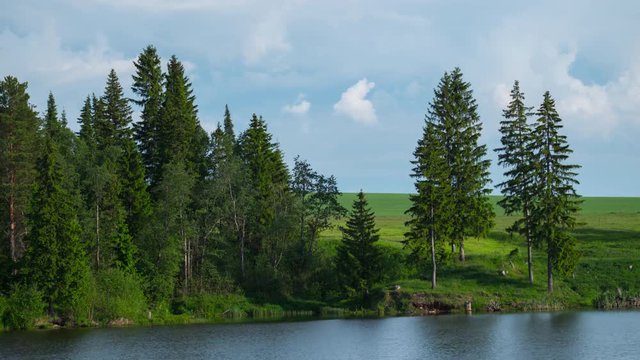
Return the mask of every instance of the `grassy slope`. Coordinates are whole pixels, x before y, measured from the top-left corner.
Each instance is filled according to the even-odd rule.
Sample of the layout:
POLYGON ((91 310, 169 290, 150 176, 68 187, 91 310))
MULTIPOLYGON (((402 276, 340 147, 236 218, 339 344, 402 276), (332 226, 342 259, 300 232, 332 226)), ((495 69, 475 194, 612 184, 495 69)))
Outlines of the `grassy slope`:
MULTIPOLYGON (((437 291, 431 291, 429 281, 414 279, 396 281, 408 292, 427 292, 441 298, 456 299, 461 302, 471 297, 479 308, 491 301, 495 301, 501 304, 518 303, 520 307, 533 308, 539 306, 591 306, 597 295, 604 291, 614 291, 618 288, 637 293, 640 289, 640 212, 640 198, 618 198, 590 197, 585 199, 579 219, 583 224, 575 232, 582 257, 574 275, 566 278, 556 277, 556 290, 553 296, 546 295, 546 258, 542 250, 534 251, 536 285, 532 286, 527 282, 526 248, 522 239, 517 236, 509 237, 504 229, 515 219, 503 215, 502 210, 496 206, 496 225, 487 238, 467 240, 466 245, 468 259, 465 264, 454 263, 440 266, 439 285, 437 291), (519 254, 516 258, 509 259, 508 254, 517 247, 519 254), (499 270, 507 270, 507 276, 500 276, 499 270)), ((382 245, 400 248, 405 230, 404 223, 407 218, 404 212, 410 205, 407 194, 368 194, 367 198, 376 215, 382 245)), ((336 245, 340 238, 340 232, 336 228, 323 234, 324 246, 336 245)), ((344 194, 340 201, 349 209, 356 194, 344 194)), ((491 197, 494 204, 499 197, 491 197)))

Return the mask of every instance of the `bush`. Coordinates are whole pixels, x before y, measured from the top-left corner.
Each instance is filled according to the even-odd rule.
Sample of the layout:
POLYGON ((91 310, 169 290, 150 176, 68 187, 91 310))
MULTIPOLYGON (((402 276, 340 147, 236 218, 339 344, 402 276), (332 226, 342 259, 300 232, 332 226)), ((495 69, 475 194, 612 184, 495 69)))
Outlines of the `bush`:
POLYGON ((136 322, 145 321, 148 307, 146 299, 142 290, 141 280, 138 275, 125 272, 119 269, 109 269, 99 272, 96 276, 96 292, 94 300, 95 319, 102 322, 107 322, 118 319, 123 318, 136 322))
POLYGON ((243 295, 237 294, 199 294, 191 296, 185 298, 183 303, 184 311, 197 318, 209 319, 224 318, 240 318, 245 317, 253 311, 253 306, 243 295))
POLYGON ((13 286, 10 295, 5 301, 4 310, 2 317, 2 321, 5 327, 12 329, 30 329, 34 327, 36 319, 44 314, 45 304, 42 299, 42 293, 33 286, 18 284, 13 286))

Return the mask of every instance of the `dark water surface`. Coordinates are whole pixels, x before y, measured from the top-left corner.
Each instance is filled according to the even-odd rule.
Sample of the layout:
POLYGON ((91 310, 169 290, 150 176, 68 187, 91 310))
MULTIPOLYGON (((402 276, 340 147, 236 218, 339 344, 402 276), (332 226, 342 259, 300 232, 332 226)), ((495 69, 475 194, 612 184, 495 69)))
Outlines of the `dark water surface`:
POLYGON ((498 359, 640 359, 640 312, 564 312, 548 313, 461 315, 343 320, 324 320, 288 322, 170 326, 100 329, 75 329, 0 333, 0 359, 224 359, 498 359))

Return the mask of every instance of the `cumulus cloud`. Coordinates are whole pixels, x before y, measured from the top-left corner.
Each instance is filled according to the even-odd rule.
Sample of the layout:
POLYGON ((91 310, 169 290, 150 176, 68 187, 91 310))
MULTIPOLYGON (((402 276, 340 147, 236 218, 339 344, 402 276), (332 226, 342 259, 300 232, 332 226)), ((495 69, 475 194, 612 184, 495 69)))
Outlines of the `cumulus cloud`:
POLYGON ((375 87, 375 82, 370 82, 365 78, 364 78, 343 92, 339 101, 334 106, 334 110, 339 114, 345 115, 357 122, 365 124, 373 124, 377 122, 376 112, 373 104, 370 100, 366 99, 367 94, 375 87))
POLYGON ((302 115, 307 114, 311 106, 311 103, 305 99, 303 93, 298 96, 297 102, 293 104, 289 105, 285 105, 282 109, 284 112, 298 115, 302 115))

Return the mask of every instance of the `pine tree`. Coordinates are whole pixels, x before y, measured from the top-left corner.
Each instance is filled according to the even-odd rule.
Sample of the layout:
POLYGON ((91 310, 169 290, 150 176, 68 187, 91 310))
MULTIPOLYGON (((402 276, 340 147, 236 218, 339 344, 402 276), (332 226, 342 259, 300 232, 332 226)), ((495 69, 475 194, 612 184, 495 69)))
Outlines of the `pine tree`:
POLYGON ((20 83, 15 77, 7 76, 0 83, 0 197, 1 201, 0 214, 2 243, 0 249, 0 291, 7 290, 10 283, 8 279, 9 274, 16 273, 18 260, 22 257, 24 246, 23 239, 27 231, 24 215, 27 211, 29 205, 36 173, 35 168, 38 151, 38 129, 39 121, 33 107, 29 102, 29 96, 27 92, 27 83, 20 83))
POLYGON ((536 114, 538 117, 536 127, 533 134, 536 165, 536 174, 534 187, 538 195, 532 214, 533 221, 536 225, 535 234, 538 242, 546 244, 547 258, 547 284, 548 292, 553 292, 553 276, 554 270, 562 274, 570 273, 577 263, 578 255, 576 248, 575 238, 569 233, 577 224, 575 216, 579 209, 580 199, 575 190, 574 185, 578 184, 576 170, 581 166, 566 164, 572 151, 568 145, 566 136, 561 134, 562 122, 555 108, 555 102, 548 91, 544 95, 544 99, 536 114))
POLYGON ((148 180, 151 184, 155 185, 159 178, 161 170, 159 147, 159 125, 163 102, 163 74, 161 68, 161 61, 154 46, 149 45, 142 52, 134 64, 136 68, 136 72, 133 76, 132 91, 140 98, 137 100, 132 100, 135 104, 142 107, 141 118, 139 123, 134 124, 134 136, 139 145, 148 180))
POLYGON ((147 188, 144 169, 141 156, 132 138, 130 138, 124 140, 119 167, 120 170, 119 179, 122 184, 122 189, 120 196, 124 209, 126 217, 126 223, 131 234, 137 241, 142 234, 143 227, 148 223, 151 212, 151 200, 147 188))
POLYGON ((436 92, 427 116, 428 122, 433 122, 439 139, 445 149, 443 155, 449 169, 448 175, 449 205, 445 217, 449 219, 449 232, 448 237, 454 247, 459 246, 459 257, 462 262, 465 258, 464 243, 465 237, 482 235, 492 226, 493 212, 492 207, 487 196, 491 190, 486 186, 490 183, 489 172, 490 162, 486 157, 487 150, 485 145, 478 145, 482 127, 477 111, 477 106, 469 83, 462 80, 462 72, 458 67, 450 74, 445 73, 436 92))
POLYGON ((28 237, 23 273, 31 284, 35 284, 44 294, 45 301, 49 304, 49 314, 53 315, 56 311, 59 315, 66 316, 70 314, 83 296, 81 292, 85 287, 85 283, 89 274, 86 254, 80 236, 81 232, 74 205, 70 200, 70 195, 63 186, 63 170, 59 162, 59 154, 57 146, 47 134, 45 142, 45 152, 38 162, 38 177, 31 207, 32 211, 29 217, 32 230, 28 237))
POLYGON ((437 262, 444 257, 444 243, 448 234, 446 209, 451 205, 447 203, 450 184, 448 180, 448 167, 445 161, 443 145, 438 137, 434 123, 427 120, 423 132, 423 136, 418 142, 414 155, 412 176, 415 180, 416 194, 409 195, 412 205, 406 212, 412 218, 404 224, 410 229, 405 235, 405 246, 411 250, 411 259, 420 265, 428 255, 431 261, 431 275, 432 289, 437 287, 437 262))
POLYGON ((532 223, 532 208, 536 194, 533 186, 535 174, 535 160, 533 156, 533 142, 531 126, 527 122, 527 118, 533 109, 524 105, 524 94, 520 91, 519 82, 515 81, 511 94, 511 101, 503 112, 504 119, 500 123, 501 141, 502 147, 495 150, 498 154, 498 164, 506 168, 504 175, 506 180, 498 185, 504 197, 498 203, 505 211, 506 216, 521 213, 522 217, 515 221, 509 230, 519 232, 525 237, 528 250, 527 254, 528 272, 530 284, 534 281, 533 272, 532 249, 534 245, 533 231, 536 225, 532 223))
POLYGON ((337 250, 337 270, 343 286, 348 293, 359 297, 362 305, 367 305, 371 291, 380 279, 383 272, 380 251, 375 245, 379 238, 378 231, 375 227, 375 215, 368 206, 364 193, 360 190, 354 203, 345 227, 341 227, 342 241, 337 250))

